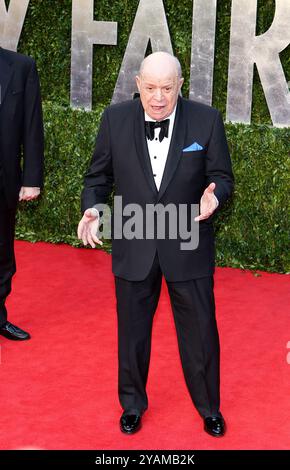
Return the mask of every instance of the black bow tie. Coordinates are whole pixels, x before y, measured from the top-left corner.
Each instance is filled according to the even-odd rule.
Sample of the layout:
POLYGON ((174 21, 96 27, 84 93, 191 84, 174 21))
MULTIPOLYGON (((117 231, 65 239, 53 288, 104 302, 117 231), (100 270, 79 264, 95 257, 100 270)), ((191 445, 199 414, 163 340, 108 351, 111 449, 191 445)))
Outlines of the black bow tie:
POLYGON ((159 135, 159 140, 161 143, 164 138, 164 137, 168 137, 170 119, 165 119, 167 120, 159 121, 145 121, 145 130, 146 136, 149 140, 153 140, 154 138, 155 133, 155 129, 160 127, 161 129, 159 135))

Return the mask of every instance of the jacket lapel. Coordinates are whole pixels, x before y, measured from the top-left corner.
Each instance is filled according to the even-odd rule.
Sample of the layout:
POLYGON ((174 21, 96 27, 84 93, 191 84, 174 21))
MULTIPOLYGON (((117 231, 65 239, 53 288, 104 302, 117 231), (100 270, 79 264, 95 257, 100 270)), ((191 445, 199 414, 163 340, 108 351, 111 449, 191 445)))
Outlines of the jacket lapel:
POLYGON ((186 129, 182 99, 180 96, 178 100, 175 119, 173 131, 169 150, 165 167, 163 176, 158 194, 158 200, 160 200, 167 188, 173 176, 182 155, 182 150, 184 145, 186 129))
POLYGON ((13 73, 11 66, 10 68, 10 63, 6 58, 4 54, 4 50, 0 47, 0 109, 4 100, 8 85, 13 73))
POLYGON ((148 150, 145 133, 144 111, 140 100, 137 106, 134 123, 134 130, 135 144, 138 157, 146 178, 153 192, 157 195, 158 191, 154 179, 151 165, 150 156, 148 150))
POLYGON ((158 200, 160 200, 167 188, 173 176, 182 155, 182 150, 184 145, 186 128, 181 96, 178 99, 174 126, 169 150, 163 176, 160 188, 158 192, 154 179, 145 134, 144 111, 140 100, 136 110, 136 112, 134 123, 134 129, 135 143, 138 156, 146 178, 151 188, 156 195, 158 200))

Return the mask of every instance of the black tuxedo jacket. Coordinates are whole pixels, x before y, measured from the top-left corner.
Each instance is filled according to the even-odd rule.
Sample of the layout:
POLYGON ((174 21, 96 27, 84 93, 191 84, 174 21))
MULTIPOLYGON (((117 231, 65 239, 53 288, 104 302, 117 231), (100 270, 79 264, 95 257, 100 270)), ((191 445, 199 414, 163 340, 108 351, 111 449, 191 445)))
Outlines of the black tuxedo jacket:
POLYGON ((42 112, 39 81, 35 63, 32 58, 0 48, 0 169, 7 201, 10 207, 17 205, 19 190, 21 186, 32 187, 43 187, 43 162, 44 146, 42 112), (22 152, 24 159, 21 167, 21 158, 22 152))
MULTIPOLYGON (((230 158, 221 114, 214 108, 188 100, 179 97, 171 143, 161 185, 158 192, 155 184, 144 129, 144 112, 140 99, 109 106, 103 115, 90 167, 85 177, 85 183, 82 195, 82 211, 99 203, 106 203, 113 187, 117 196, 122 196, 122 204, 138 203, 144 210, 146 204, 187 204, 189 209, 191 204, 199 204, 204 190, 212 181, 216 183, 215 194, 219 201, 219 209, 229 196, 233 187, 233 177, 230 158), (182 151, 196 141, 204 150, 188 152, 182 151)), ((180 247, 181 239, 144 239, 113 239, 112 246, 113 271, 115 275, 133 281, 143 280, 147 276, 157 250, 163 274, 168 281, 183 281, 212 275, 214 270, 214 236, 212 218, 199 224, 199 246, 194 250, 181 251, 180 247)), ((129 217, 122 216, 123 225, 133 214, 129 217)))

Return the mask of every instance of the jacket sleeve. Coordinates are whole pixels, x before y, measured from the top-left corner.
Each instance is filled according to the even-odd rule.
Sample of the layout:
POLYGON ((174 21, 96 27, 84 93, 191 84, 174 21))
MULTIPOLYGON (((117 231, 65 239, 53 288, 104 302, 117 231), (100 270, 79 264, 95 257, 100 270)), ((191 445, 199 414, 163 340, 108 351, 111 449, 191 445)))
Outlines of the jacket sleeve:
POLYGON ((81 198, 81 208, 83 213, 87 209, 92 207, 97 204, 103 203, 107 203, 109 197, 112 191, 113 183, 113 175, 112 160, 110 144, 109 126, 107 114, 107 110, 105 110, 102 117, 98 134, 96 140, 95 149, 91 161, 90 166, 84 178, 84 187, 81 198))
POLYGON ((206 174, 207 186, 213 182, 216 184, 216 188, 214 192, 219 202, 218 210, 230 196, 232 192, 234 184, 234 178, 232 170, 231 162, 224 126, 222 117, 220 112, 218 110, 214 123, 207 151, 206 174))
POLYGON ((43 187, 44 157, 44 138, 43 123, 41 99, 39 79, 35 62, 31 59, 31 64, 26 81, 24 96, 24 112, 23 135, 23 153, 24 157, 23 168, 23 186, 30 187, 43 187))

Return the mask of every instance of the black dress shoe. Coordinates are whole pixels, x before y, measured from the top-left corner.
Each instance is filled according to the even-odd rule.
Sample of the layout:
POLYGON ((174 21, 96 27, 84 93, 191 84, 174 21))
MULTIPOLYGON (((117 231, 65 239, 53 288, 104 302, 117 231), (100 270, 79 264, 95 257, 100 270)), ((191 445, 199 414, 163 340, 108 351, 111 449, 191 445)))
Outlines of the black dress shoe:
POLYGON ((126 414, 124 412, 120 419, 120 428, 123 433, 127 434, 131 434, 135 433, 140 430, 141 426, 141 415, 133 414, 126 414))
POLYGON ((220 437, 224 436, 226 429, 225 422, 223 418, 221 417, 208 417, 204 419, 204 429, 206 432, 212 436, 216 437, 220 437))
POLYGON ((7 321, 5 324, 0 327, 0 334, 5 337, 9 339, 16 340, 26 340, 30 339, 30 337, 29 333, 28 333, 16 326, 7 321))

